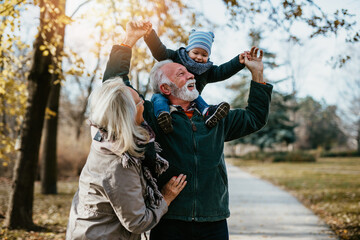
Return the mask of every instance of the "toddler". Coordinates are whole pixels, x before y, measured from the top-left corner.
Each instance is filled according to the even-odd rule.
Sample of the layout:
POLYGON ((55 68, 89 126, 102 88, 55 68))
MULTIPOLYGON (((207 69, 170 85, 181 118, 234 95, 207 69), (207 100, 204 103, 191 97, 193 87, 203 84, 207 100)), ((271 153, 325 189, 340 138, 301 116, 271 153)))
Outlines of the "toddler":
MULTIPOLYGON (((174 62, 179 63, 186 67, 188 71, 195 75, 196 83, 196 87, 200 94, 207 83, 222 81, 229 78, 245 67, 244 62, 244 54, 238 55, 231 60, 219 66, 214 65, 209 59, 214 36, 212 32, 197 31, 193 30, 190 34, 188 44, 185 48, 183 47, 175 51, 167 48, 161 41, 151 26, 143 38, 151 51, 154 58, 159 61, 170 59, 174 62)), ((199 97, 194 101, 198 110, 201 112, 204 117, 206 126, 210 128, 214 127, 222 118, 226 117, 230 108, 229 103, 223 102, 217 105, 213 105, 209 106, 199 94, 199 97)), ((170 113, 169 103, 166 97, 161 94, 154 94, 151 100, 154 104, 154 112, 157 118, 158 123, 164 132, 169 134, 173 130, 170 113)))

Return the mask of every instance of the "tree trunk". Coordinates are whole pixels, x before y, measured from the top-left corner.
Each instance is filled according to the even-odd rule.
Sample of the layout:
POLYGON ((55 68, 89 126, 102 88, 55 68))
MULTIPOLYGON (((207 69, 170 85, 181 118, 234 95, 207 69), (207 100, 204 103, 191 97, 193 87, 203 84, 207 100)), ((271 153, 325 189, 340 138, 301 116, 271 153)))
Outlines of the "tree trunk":
POLYGON ((35 226, 32 219, 33 210, 34 188, 34 184, 37 171, 38 156, 46 104, 49 96, 51 75, 49 72, 49 66, 52 62, 52 57, 50 52, 44 52, 40 50, 40 46, 45 45, 46 41, 49 42, 54 33, 53 28, 48 31, 43 31, 45 26, 49 20, 53 17, 49 11, 48 4, 44 4, 44 0, 40 0, 39 3, 40 8, 44 7, 46 9, 40 13, 40 27, 39 33, 34 43, 34 51, 33 62, 28 79, 28 98, 21 136, 21 145, 19 155, 15 163, 12 187, 10 195, 9 203, 6 215, 5 226, 12 228, 34 229, 35 226))
MULTIPOLYGON (((49 109, 57 114, 54 116, 50 116, 45 119, 43 146, 43 149, 41 163, 41 190, 42 194, 57 194, 57 133, 59 105, 61 86, 60 82, 62 77, 62 55, 64 44, 65 24, 61 24, 63 25, 57 27, 56 31, 58 39, 55 57, 56 60, 57 58, 58 64, 52 64, 58 67, 57 68, 52 75, 52 81, 51 90, 47 105, 48 109, 49 109)), ((59 0, 58 3, 59 15, 65 14, 65 10, 66 0, 59 0)))
POLYGON ((47 107, 52 111, 56 112, 56 115, 45 119, 44 129, 43 148, 42 156, 41 161, 41 174, 40 172, 41 180, 41 190, 42 194, 57 194, 57 135, 58 115, 59 101, 61 85, 60 83, 52 85, 47 107))
MULTIPOLYGON (((7 136, 8 134, 7 128, 6 113, 5 109, 6 103, 6 101, 2 94, 0 94, 0 101, 4 102, 1 104, 4 106, 3 111, 1 114, 2 119, 2 123, 3 127, 1 128, 0 129, 0 134, 7 136)), ((0 71, 2 72, 4 67, 3 66, 4 64, 2 59, 4 58, 3 53, 3 51, 1 47, 0 50, 0 71)), ((0 44, 2 41, 2 35, 0 35, 0 44)), ((2 17, 2 21, 4 21, 7 19, 4 17, 2 17)))
POLYGON ((14 169, 12 191, 10 195, 9 205, 6 216, 6 226, 10 228, 30 228, 35 227, 32 220, 33 206, 34 183, 37 169, 38 156, 46 104, 50 89, 50 82, 51 76, 48 71, 48 67, 51 63, 51 59, 50 55, 44 57, 38 48, 44 43, 40 33, 34 45, 34 62, 28 80, 28 88, 29 94, 24 122, 22 132, 20 154, 16 162, 14 169))

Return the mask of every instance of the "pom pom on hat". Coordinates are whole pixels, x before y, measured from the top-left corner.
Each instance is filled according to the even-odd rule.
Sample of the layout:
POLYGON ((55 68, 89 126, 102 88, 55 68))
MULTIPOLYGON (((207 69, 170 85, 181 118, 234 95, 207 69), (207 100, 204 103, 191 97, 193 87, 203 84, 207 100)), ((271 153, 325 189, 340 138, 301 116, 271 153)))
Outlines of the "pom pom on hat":
POLYGON ((189 37, 189 41, 187 47, 186 45, 186 50, 187 52, 195 48, 200 48, 205 50, 210 56, 211 52, 212 43, 214 40, 214 36, 213 32, 195 31, 197 30, 193 29, 190 34, 189 37))

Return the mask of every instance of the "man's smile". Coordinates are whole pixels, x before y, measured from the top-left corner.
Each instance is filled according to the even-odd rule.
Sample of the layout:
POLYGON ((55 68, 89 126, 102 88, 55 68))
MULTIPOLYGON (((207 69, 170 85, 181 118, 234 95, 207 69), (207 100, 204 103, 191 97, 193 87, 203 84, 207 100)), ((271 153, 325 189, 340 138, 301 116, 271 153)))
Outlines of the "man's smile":
POLYGON ((186 87, 191 91, 195 88, 195 83, 191 83, 186 87))

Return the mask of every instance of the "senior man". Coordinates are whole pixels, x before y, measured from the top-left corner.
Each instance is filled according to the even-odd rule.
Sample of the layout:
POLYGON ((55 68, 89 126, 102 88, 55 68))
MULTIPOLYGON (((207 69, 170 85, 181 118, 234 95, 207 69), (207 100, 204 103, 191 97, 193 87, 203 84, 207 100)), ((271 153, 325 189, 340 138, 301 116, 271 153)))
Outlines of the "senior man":
MULTIPOLYGON (((172 122, 175 131, 169 134, 164 134, 157 121, 153 111, 153 106, 151 102, 145 101, 144 118, 153 129, 156 134, 156 141, 160 143, 162 150, 161 155, 169 161, 170 167, 157 181, 160 187, 172 177, 184 173, 187 177, 187 185, 170 206, 167 213, 156 227, 150 232, 150 239, 157 240, 174 240, 178 239, 187 240, 191 239, 222 240, 228 239, 228 229, 226 219, 230 216, 229 205, 228 181, 223 151, 225 141, 233 140, 250 134, 262 128, 266 123, 268 117, 272 86, 264 82, 263 75, 262 51, 253 47, 250 52, 245 52, 245 64, 250 71, 252 76, 248 105, 245 109, 238 109, 230 110, 229 114, 214 127, 210 129, 206 127, 202 116, 191 101, 195 99, 198 95, 195 85, 195 78, 184 66, 167 60, 155 64, 150 74, 150 80, 154 91, 165 95, 170 103, 172 122)), ((131 57, 131 47, 146 33, 147 25, 143 22, 133 22, 127 24, 125 41, 121 44, 113 46, 104 76, 104 81, 117 76, 131 87, 128 76, 131 57)))

